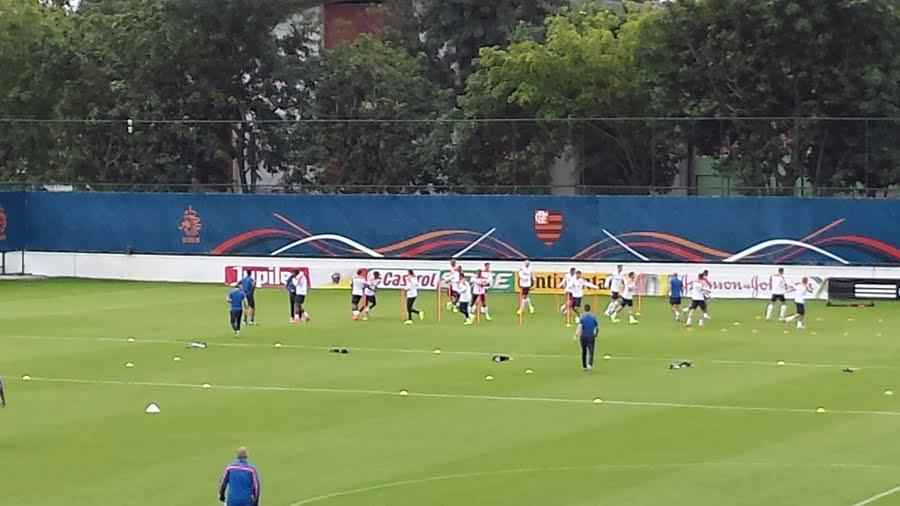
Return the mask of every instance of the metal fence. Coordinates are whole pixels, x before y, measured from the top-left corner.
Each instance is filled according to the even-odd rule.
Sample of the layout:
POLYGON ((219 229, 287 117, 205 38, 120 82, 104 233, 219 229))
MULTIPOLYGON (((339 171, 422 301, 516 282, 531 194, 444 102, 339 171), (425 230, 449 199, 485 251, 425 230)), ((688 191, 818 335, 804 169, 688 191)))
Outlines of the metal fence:
POLYGON ((839 197, 854 198, 896 198, 900 194, 900 118, 737 117, 460 118, 449 116, 420 119, 386 118, 312 119, 281 121, 166 119, 67 119, 47 120, 0 118, 0 186, 2 190, 324 194, 357 193, 415 194, 502 194, 839 197))

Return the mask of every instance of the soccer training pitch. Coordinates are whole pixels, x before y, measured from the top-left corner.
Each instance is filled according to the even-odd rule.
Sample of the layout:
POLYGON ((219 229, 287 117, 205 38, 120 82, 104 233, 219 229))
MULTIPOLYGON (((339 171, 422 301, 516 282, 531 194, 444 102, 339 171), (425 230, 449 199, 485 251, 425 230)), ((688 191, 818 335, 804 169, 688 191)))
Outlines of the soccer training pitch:
POLYGON ((9 407, 0 410, 1 504, 12 506, 193 506, 216 503, 218 479, 237 446, 246 445, 260 471, 264 506, 579 505, 899 505, 900 434, 900 388, 900 307, 885 302, 873 308, 828 308, 822 303, 809 304, 806 331, 781 323, 760 321, 766 302, 712 300, 707 327, 687 329, 674 322, 663 299, 644 299, 639 325, 601 323, 595 371, 582 372, 578 347, 550 295, 536 297, 537 313, 517 325, 514 295, 490 295, 493 321, 465 328, 459 315, 445 313, 437 323, 433 295, 420 298, 427 320, 402 326, 397 292, 382 292, 375 316, 366 322, 350 321, 348 291, 315 291, 307 299, 312 322, 290 326, 287 296, 280 290, 261 290, 257 295, 259 325, 232 337, 224 298, 228 289, 216 286, 63 280, 0 281, 0 374, 6 378, 9 407), (205 350, 184 347, 192 338, 210 343, 205 350), (670 362, 691 360, 692 368, 669 370, 670 362), (159 403, 161 414, 144 414, 149 402, 159 403), (493 363, 494 353, 508 354, 511 361, 493 363), (332 347, 348 347, 349 354, 330 353, 332 347))

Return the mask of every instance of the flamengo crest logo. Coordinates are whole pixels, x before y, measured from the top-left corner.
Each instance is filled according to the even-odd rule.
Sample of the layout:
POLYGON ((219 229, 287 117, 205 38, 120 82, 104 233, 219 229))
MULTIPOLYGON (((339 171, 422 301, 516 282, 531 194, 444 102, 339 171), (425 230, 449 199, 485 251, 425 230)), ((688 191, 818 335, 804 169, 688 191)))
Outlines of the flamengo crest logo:
POLYGON ((183 244, 200 244, 200 235, 202 228, 202 223, 199 214, 190 205, 184 212, 179 227, 183 234, 182 241, 183 244))
POLYGON ((546 246, 552 246, 555 242, 559 240, 563 230, 563 217, 562 213, 556 211, 540 210, 534 211, 534 229, 537 236, 546 246))
POLYGON ((4 208, 0 206, 0 241, 6 240, 7 218, 4 208))

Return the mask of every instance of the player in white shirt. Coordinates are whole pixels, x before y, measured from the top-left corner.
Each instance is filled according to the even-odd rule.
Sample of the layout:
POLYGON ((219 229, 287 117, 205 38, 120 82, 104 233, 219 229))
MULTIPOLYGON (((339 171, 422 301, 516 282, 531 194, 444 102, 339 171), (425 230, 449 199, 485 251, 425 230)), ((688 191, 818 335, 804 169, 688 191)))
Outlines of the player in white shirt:
POLYGON ((772 285, 770 303, 766 306, 765 318, 768 322, 771 318, 775 304, 777 301, 780 305, 779 321, 784 321, 787 308, 785 296, 788 289, 788 285, 784 275, 784 269, 779 267, 777 274, 772 277, 771 281, 772 285))
POLYGON ((566 273, 562 281, 561 287, 564 291, 564 295, 565 299, 563 304, 559 308, 560 313, 563 313, 572 308, 572 286, 576 278, 576 267, 571 267, 568 273, 566 273))
POLYGON ((487 293, 493 285, 494 278, 491 270, 491 266, 489 262, 485 262, 481 274, 484 279, 486 284, 484 298, 481 308, 481 313, 485 316, 488 321, 492 320, 491 319, 488 308, 487 298, 487 293))
MULTIPOLYGON (((581 314, 580 311, 585 288, 598 289, 598 286, 583 278, 583 273, 580 271, 576 271, 571 281, 571 296, 570 309, 576 316, 576 320, 580 318, 581 314)), ((566 327, 571 327, 571 323, 567 321, 566 327)))
POLYGON ((455 261, 451 261, 451 266, 452 270, 444 275, 444 281, 449 284, 449 299, 446 305, 447 309, 456 312, 458 311, 459 287, 459 282, 464 276, 462 270, 462 266, 456 265, 455 261))
POLYGON ((813 293, 813 288, 807 277, 803 277, 800 283, 798 283, 793 287, 792 292, 796 308, 796 313, 784 319, 785 322, 797 321, 796 329, 801 329, 805 328, 805 301, 807 297, 813 293))
POLYGON ((309 281, 307 277, 303 272, 299 272, 294 280, 295 306, 295 313, 297 321, 310 321, 309 313, 303 308, 309 287, 309 281))
POLYGON ((473 296, 472 304, 475 311, 479 311, 484 316, 486 320, 491 321, 492 319, 488 310, 486 295, 487 290, 490 284, 489 280, 483 271, 478 271, 471 279, 470 284, 473 296))
POLYGON ((351 297, 352 319, 356 321, 359 317, 362 309, 361 304, 363 300, 366 281, 366 269, 358 269, 351 283, 351 297))
POLYGON ((623 289, 624 291, 624 280, 623 267, 622 265, 618 265, 615 273, 608 278, 605 286, 610 289, 611 294, 611 298, 605 313, 609 317, 613 320, 615 320, 615 316, 621 307, 620 294, 623 289))
POLYGON ((530 291, 533 286, 533 275, 531 270, 529 261, 526 259, 523 265, 518 272, 518 282, 520 290, 520 300, 516 315, 521 315, 524 310, 526 304, 528 305, 530 314, 534 314, 535 310, 530 297, 530 291))
POLYGON ((418 316, 420 320, 424 320, 424 312, 421 311, 415 308, 415 304, 419 288, 419 282, 413 270, 408 270, 403 280, 406 300, 406 309, 408 317, 404 324, 409 325, 413 324, 413 316, 414 314, 418 316))
POLYGON ((706 319, 710 319, 707 306, 707 300, 711 295, 711 285, 707 279, 707 273, 704 272, 699 275, 697 280, 690 285, 690 292, 691 304, 688 309, 688 313, 686 322, 686 326, 691 326, 694 312, 697 308, 703 312, 698 323, 702 327, 706 319))
POLYGON ((614 322, 618 321, 617 316, 622 309, 627 308, 629 319, 629 324, 635 324, 639 323, 634 314, 634 305, 633 300, 636 293, 636 276, 634 272, 629 272, 625 277, 622 282, 621 302, 620 302, 612 316, 614 322))
POLYGON ((365 299, 365 304, 363 310, 363 320, 368 320, 369 313, 374 310, 377 305, 377 299, 376 294, 382 280, 380 273, 374 270, 366 279, 364 291, 365 299))
POLYGON ((460 281, 458 286, 459 288, 459 295, 458 304, 459 310, 463 315, 465 319, 464 321, 464 325, 470 325, 474 322, 469 312, 469 307, 472 301, 472 290, 468 281, 463 277, 460 281))

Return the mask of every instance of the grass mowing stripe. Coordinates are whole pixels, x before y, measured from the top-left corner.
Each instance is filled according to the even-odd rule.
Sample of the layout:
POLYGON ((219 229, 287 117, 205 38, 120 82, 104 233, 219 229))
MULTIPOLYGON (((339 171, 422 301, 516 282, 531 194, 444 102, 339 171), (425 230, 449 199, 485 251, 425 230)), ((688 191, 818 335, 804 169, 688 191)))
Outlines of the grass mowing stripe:
MULTIPOLYGON (((441 354, 479 357, 492 356, 499 353, 515 357, 539 359, 570 359, 577 358, 577 354, 558 354, 520 353, 500 350, 490 351, 455 351, 442 349, 441 354)), ((19 335, 7 335, 0 338, 20 340, 51 341, 68 341, 120 343, 127 342, 125 337, 94 337, 19 335)), ((835 368, 852 367, 856 369, 872 369, 889 370, 900 369, 900 366, 846 364, 830 364, 806 362, 785 362, 779 367, 835 368)), ((723 365, 776 366, 778 361, 711 359, 700 359, 693 362, 723 365)), ((375 353, 417 354, 433 354, 435 350, 418 349, 358 347, 349 347, 355 351, 375 353)), ((608 360, 620 360, 658 362, 668 362, 680 360, 685 357, 659 357, 620 355, 614 355, 608 360)), ((183 345, 192 339, 164 339, 135 337, 135 342, 128 344, 183 345)), ((274 344, 238 342, 234 343, 207 341, 208 346, 244 348, 272 348, 274 344)), ((344 346, 337 343, 333 346, 321 346, 280 343, 280 348, 319 351, 328 351, 335 346, 344 346)))
MULTIPOLYGON (((64 383, 93 385, 134 386, 170 388, 205 389, 210 388, 228 390, 274 392, 325 393, 341 394, 448 399, 479 400, 580 404, 602 404, 620 406, 731 411, 815 414, 814 408, 784 408, 772 407, 678 403, 658 401, 600 400, 545 397, 500 396, 490 395, 416 392, 407 390, 395 391, 360 389, 340 389, 316 387, 232 385, 217 384, 206 387, 200 384, 157 382, 38 377, 29 377, 28 382, 64 383)), ((854 410, 828 410, 829 414, 881 416, 900 416, 900 412, 887 411, 854 410)))

